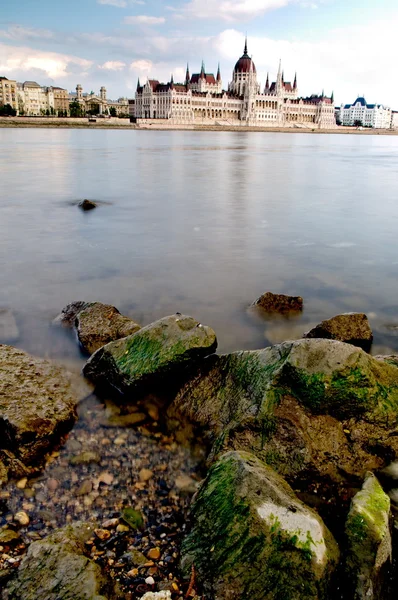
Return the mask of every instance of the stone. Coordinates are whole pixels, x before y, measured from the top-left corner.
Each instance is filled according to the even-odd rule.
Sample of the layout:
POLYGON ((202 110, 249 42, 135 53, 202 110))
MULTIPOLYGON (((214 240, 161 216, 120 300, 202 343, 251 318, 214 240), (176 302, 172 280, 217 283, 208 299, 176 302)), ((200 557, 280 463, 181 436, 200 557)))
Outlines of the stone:
POLYGON ((390 516, 390 500, 375 476, 371 473, 367 473, 362 489, 352 499, 350 510, 347 518, 345 531, 347 539, 347 550, 345 562, 346 585, 350 587, 347 596, 356 600, 383 600, 388 597, 388 572, 391 565, 392 557, 391 523, 390 516))
POLYGON ((16 483, 16 487, 19 489, 25 489, 28 481, 28 478, 26 477, 24 477, 16 483))
POLYGON ((122 511, 121 515, 121 519, 126 523, 134 530, 138 530, 142 529, 144 524, 144 520, 141 512, 131 507, 125 507, 122 511))
POLYGON ((195 480, 189 476, 184 474, 180 474, 175 481, 175 486, 181 494, 185 494, 190 495, 194 494, 197 491, 199 483, 195 480))
MULTIPOLYGON (((29 464, 41 458, 64 434, 70 430, 77 417, 76 411, 77 399, 68 373, 61 368, 44 359, 34 357, 20 350, 4 345, 0 345, 0 418, 1 444, 4 449, 13 453, 15 459, 25 464, 29 464)), ((17 474, 17 465, 11 460, 9 464, 16 477, 25 476, 25 473, 17 474)))
POLYGON ((19 533, 16 531, 7 527, 4 527, 0 529, 0 545, 3 546, 5 545, 10 546, 14 545, 20 542, 21 540, 19 533))
POLYGON ((94 524, 77 523, 73 526, 68 526, 55 532, 43 540, 32 542, 18 569, 16 576, 9 582, 3 594, 3 600, 110 600, 111 596, 103 595, 110 587, 109 582, 102 573, 100 567, 84 555, 85 548, 84 544, 93 534, 95 528, 94 524))
POLYGON ((167 591, 152 592, 148 592, 143 595, 140 600, 171 600, 172 596, 171 597, 171 592, 167 590, 167 591))
POLYGON ((139 478, 141 482, 146 482, 153 478, 153 471, 144 468, 140 470, 139 474, 139 478))
POLYGON ((145 581, 146 584, 152 586, 155 584, 155 581, 153 577, 151 576, 150 576, 146 578, 145 581))
POLYGON ((182 544, 182 567, 185 577, 189 579, 193 565, 198 580, 209 597, 216 598, 263 600, 267 598, 312 599, 321 600, 329 597, 329 583, 340 558, 337 543, 317 513, 306 506, 297 498, 288 484, 270 468, 250 454, 242 452, 230 452, 221 457, 210 469, 193 502, 190 518, 192 525, 182 544))
POLYGON ((147 558, 151 559, 152 560, 156 560, 156 561, 160 559, 161 553, 160 549, 157 547, 150 549, 148 553, 147 554, 147 558))
POLYGON ((147 559, 144 554, 137 550, 133 548, 128 553, 129 565, 135 566, 136 567, 141 566, 147 563, 147 559))
POLYGON ((370 350, 371 344, 373 339, 373 335, 367 317, 364 313, 344 313, 323 321, 311 330, 304 334, 304 338, 321 338, 337 340, 361 347, 365 350, 370 350))
POLYGON ((101 462, 101 456, 97 452, 93 451, 85 451, 75 456, 70 459, 70 464, 74 466, 79 465, 86 465, 90 464, 95 463, 97 464, 101 462))
POLYGON ((11 310, 4 308, 0 308, 0 343, 13 343, 19 340, 19 332, 17 324, 14 316, 11 310))
POLYGON ((74 327, 83 350, 89 354, 91 354, 109 342, 131 335, 139 330, 140 326, 131 319, 123 315, 113 306, 97 302, 89 303, 79 301, 66 306, 55 320, 55 323, 60 323, 68 327, 74 327))
POLYGON ((244 450, 252 452, 286 478, 290 484, 306 489, 308 479, 338 485, 355 481, 360 485, 367 470, 382 469, 393 457, 398 456, 398 436, 394 435, 398 422, 398 368, 376 360, 360 349, 337 341, 322 339, 302 339, 255 351, 247 351, 208 357, 199 368, 196 375, 183 387, 168 410, 169 417, 181 414, 206 432, 212 444, 210 462, 225 450, 244 450))
POLYGON ((80 484, 80 485, 76 492, 77 497, 78 496, 83 496, 88 494, 92 491, 93 487, 93 482, 87 479, 80 484))
POLYGON ((21 526, 26 526, 29 524, 30 520, 29 516, 28 515, 25 511, 18 511, 14 516, 14 520, 18 522, 21 526))
POLYGON ((303 298, 299 296, 292 296, 280 294, 275 294, 270 292, 266 292, 253 302, 251 306, 260 308, 267 313, 275 313, 284 314, 297 312, 301 312, 303 309, 303 298))
POLYGON ((133 427, 131 426, 137 425, 147 420, 146 414, 139 412, 134 412, 136 413, 126 414, 112 415, 106 418, 106 417, 100 419, 100 422, 103 427, 108 428, 133 427))
POLYGON ((78 203, 79 208, 80 208, 84 211, 88 211, 92 210, 97 207, 97 203, 95 201, 87 199, 84 199, 84 200, 78 203))
POLYGON ((2 485, 8 482, 8 469, 2 460, 0 458, 0 489, 2 485))
POLYGON ((375 359, 392 365, 398 367, 398 355, 394 355, 393 354, 389 355, 378 355, 374 356, 375 359))
POLYGON ((112 342, 101 348, 90 357, 83 370, 84 374, 95 382, 110 385, 121 393, 129 393, 146 388, 160 386, 164 389, 166 380, 175 386, 186 378, 190 370, 207 355, 211 354, 216 350, 217 344, 215 333, 212 329, 199 323, 191 317, 176 314, 159 320, 140 330, 136 333, 118 341, 112 342))

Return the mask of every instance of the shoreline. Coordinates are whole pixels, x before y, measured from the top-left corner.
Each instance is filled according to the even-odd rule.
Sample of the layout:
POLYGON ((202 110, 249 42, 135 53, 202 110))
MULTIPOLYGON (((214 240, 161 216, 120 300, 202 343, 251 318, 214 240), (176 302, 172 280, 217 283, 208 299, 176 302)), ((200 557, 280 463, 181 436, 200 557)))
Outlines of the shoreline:
POLYGON ((380 135, 393 136, 398 135, 398 130, 386 129, 364 129, 360 130, 347 127, 339 127, 335 129, 316 129, 293 127, 261 127, 247 126, 203 125, 175 125, 165 126, 154 124, 139 125, 128 122, 121 122, 116 119, 106 123, 105 122, 89 123, 86 119, 66 120, 36 120, 36 118, 27 118, 21 121, 21 117, 14 118, 4 117, 0 119, 0 128, 25 128, 66 129, 70 128, 75 129, 103 129, 135 131, 194 131, 251 132, 324 134, 373 135, 380 135))

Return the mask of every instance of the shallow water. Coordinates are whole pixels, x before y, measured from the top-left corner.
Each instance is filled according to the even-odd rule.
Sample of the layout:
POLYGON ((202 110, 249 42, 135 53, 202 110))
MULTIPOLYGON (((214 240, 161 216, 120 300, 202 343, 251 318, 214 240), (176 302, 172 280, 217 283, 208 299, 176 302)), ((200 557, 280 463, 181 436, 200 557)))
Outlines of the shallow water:
POLYGON ((398 350, 398 310, 396 300, 398 290, 396 240, 398 225, 397 183, 398 145, 397 137, 225 132, 157 132, 137 131, 0 129, 0 306, 14 310, 21 335, 18 345, 37 354, 80 360, 74 341, 49 327, 49 322, 67 303, 76 300, 97 300, 113 304, 142 324, 177 311, 190 314, 217 330, 220 351, 255 348, 298 336, 308 325, 343 311, 365 311, 370 315, 375 334, 374 352, 398 350), (247 313, 246 306, 265 290, 303 295, 306 309, 298 321, 263 323, 247 313), (84 214, 74 203, 85 197, 111 203, 84 214))

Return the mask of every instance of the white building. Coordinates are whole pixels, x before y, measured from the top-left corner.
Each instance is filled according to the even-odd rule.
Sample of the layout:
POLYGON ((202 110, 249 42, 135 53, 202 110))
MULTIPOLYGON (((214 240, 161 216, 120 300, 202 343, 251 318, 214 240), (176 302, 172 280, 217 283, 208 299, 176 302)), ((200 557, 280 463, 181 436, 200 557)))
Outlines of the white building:
POLYGON ((364 97, 358 97, 353 104, 341 105, 338 118, 342 126, 358 126, 387 129, 391 127, 391 109, 379 104, 367 104, 364 97))
POLYGON ((222 81, 219 67, 216 78, 213 74, 206 74, 203 62, 200 74, 190 76, 188 67, 185 83, 175 84, 172 76, 169 83, 163 84, 156 80, 148 80, 143 86, 138 82, 135 98, 135 115, 138 120, 166 119, 170 124, 196 124, 241 125, 271 127, 290 127, 331 129, 336 127, 333 100, 333 95, 329 98, 323 94, 302 98, 298 97, 297 76, 292 84, 284 81, 284 75, 280 64, 276 81, 270 84, 268 75, 263 94, 258 83, 255 64, 248 54, 246 41, 243 54, 236 64, 232 76, 232 80, 228 86, 228 91, 222 90, 222 81))
POLYGON ((394 129, 398 129, 398 111, 392 111, 391 116, 391 128, 394 129))
POLYGON ((98 95, 92 91, 89 93, 83 93, 83 88, 79 83, 76 87, 76 93, 72 92, 69 95, 69 102, 78 103, 81 108, 82 115, 90 114, 97 115, 110 115, 113 111, 116 117, 120 115, 129 116, 129 106, 127 98, 120 98, 116 101, 108 100, 106 87, 102 86, 98 95))
POLYGON ((50 87, 44 87, 33 81, 26 81, 23 83, 18 83, 17 86, 19 114, 30 116, 38 116, 55 114, 54 97, 54 89, 50 87))

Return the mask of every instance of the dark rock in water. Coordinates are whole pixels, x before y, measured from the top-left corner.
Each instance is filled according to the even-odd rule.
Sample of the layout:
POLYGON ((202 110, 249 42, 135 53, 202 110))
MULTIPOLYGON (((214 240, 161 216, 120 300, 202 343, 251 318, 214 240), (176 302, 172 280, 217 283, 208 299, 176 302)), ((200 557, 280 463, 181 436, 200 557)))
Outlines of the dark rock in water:
POLYGON ((0 308, 0 343, 9 343, 17 341, 19 338, 19 332, 15 318, 11 310, 4 308, 0 308))
POLYGON ((299 312, 303 310, 303 298, 299 296, 291 296, 280 294, 275 294, 270 292, 266 292, 255 301, 251 306, 261 308, 264 312, 286 314, 292 312, 299 312))
POLYGON ((101 348, 90 357, 83 370, 84 374, 95 382, 105 383, 112 386, 121 393, 128 393, 136 390, 164 385, 166 377, 173 380, 174 385, 181 383, 186 379, 186 373, 207 355, 213 353, 217 346, 216 335, 212 329, 199 323, 191 317, 177 314, 163 318, 145 327, 134 334, 109 344, 101 348))
POLYGON ((87 211, 91 210, 97 207, 98 205, 97 203, 93 201, 88 199, 85 199, 78 204, 78 205, 82 210, 87 211))
POLYGON ((14 454, 16 458, 28 465, 39 458, 50 449, 52 444, 58 442, 61 436, 69 430, 75 422, 77 398, 72 385, 72 380, 64 370, 43 359, 37 358, 9 346, 0 345, 0 430, 1 434, 0 447, 14 454))
POLYGON ((345 598, 359 600, 383 600, 388 597, 388 574, 392 559, 392 545, 390 527, 390 500, 373 474, 368 473, 362 488, 354 497, 352 501, 346 524, 346 534, 348 545, 347 554, 345 559, 346 591, 345 598))
POLYGON ((113 596, 106 593, 110 588, 109 583, 95 562, 84 556, 85 542, 92 537, 95 528, 94 524, 77 523, 57 531, 43 540, 31 543, 26 555, 23 559, 14 578, 9 582, 3 593, 3 600, 109 600, 113 596))
POLYGON ((345 313, 324 321, 303 335, 304 338, 321 338, 338 340, 361 347, 365 350, 369 350, 373 339, 373 335, 366 315, 362 313, 345 313))
POLYGON ((317 513, 304 505, 296 496, 288 484, 270 468, 250 454, 243 452, 229 452, 213 465, 194 499, 191 514, 192 527, 182 546, 182 565, 185 575, 189 578, 192 566, 208 597, 232 600, 248 599, 252 600, 277 599, 318 600, 328 598, 330 578, 340 558, 337 544, 317 513))
POLYGON ((208 357, 200 367, 196 376, 183 387, 169 409, 169 414, 180 413, 207 432, 212 443, 211 460, 225 450, 245 450, 253 453, 293 483, 305 490, 308 481, 323 481, 337 485, 361 481, 367 471, 382 468, 398 455, 398 436, 394 434, 398 423, 398 368, 379 362, 360 349, 341 342, 322 339, 303 339, 293 342, 288 342, 258 351, 237 352, 232 354, 208 357))
POLYGON ((81 346, 87 353, 91 354, 109 342, 131 335, 139 330, 140 326, 131 319, 122 315, 115 307, 97 302, 92 303, 80 302, 76 302, 66 306, 58 317, 53 321, 68 327, 75 327, 81 346))

